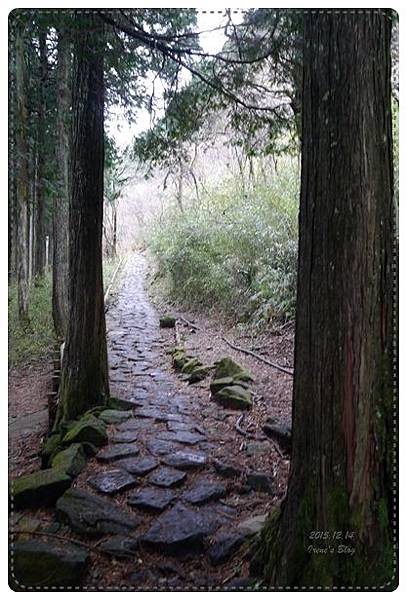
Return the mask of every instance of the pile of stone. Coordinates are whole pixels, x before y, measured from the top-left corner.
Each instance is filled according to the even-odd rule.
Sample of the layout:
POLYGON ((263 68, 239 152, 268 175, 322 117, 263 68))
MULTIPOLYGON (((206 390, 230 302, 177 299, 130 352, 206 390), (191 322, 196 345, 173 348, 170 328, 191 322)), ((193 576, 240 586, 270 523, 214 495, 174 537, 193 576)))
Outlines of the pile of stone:
POLYGON ((253 379, 249 372, 231 359, 227 357, 215 362, 215 371, 213 379, 210 385, 211 394, 214 399, 226 408, 241 410, 249 410, 252 406, 252 399, 249 384, 253 379))
POLYGON ((180 347, 176 347, 172 353, 172 357, 173 365, 176 371, 180 372, 189 383, 195 383, 201 381, 207 377, 211 369, 208 365, 204 365, 198 358, 188 354, 184 348, 180 347))

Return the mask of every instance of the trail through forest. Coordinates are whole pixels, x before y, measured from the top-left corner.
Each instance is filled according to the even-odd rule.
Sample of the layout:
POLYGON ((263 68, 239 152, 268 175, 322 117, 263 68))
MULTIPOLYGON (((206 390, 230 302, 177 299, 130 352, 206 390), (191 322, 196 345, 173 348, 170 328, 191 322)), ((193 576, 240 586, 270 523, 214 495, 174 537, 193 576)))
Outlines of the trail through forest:
MULTIPOLYGON (((120 399, 127 410, 111 411, 107 445, 89 461, 71 489, 57 504, 57 513, 69 526, 55 522, 55 511, 42 509, 32 514, 24 513, 25 518, 41 521, 43 530, 92 544, 92 538, 99 538, 85 582, 85 588, 116 589, 128 587, 136 589, 205 589, 227 585, 238 586, 247 584, 250 535, 259 530, 269 510, 280 503, 285 491, 288 459, 264 434, 261 428, 265 416, 259 393, 256 408, 236 427, 241 411, 226 410, 210 399, 208 379, 191 386, 173 371, 169 351, 175 344, 174 329, 160 329, 158 313, 145 291, 146 259, 137 253, 128 259, 121 281, 108 304, 107 325, 111 395, 120 399), (106 561, 113 558, 112 567, 106 568, 106 561)), ((213 351, 220 358, 225 351, 225 347, 208 346, 208 340, 203 332, 201 337, 207 353, 213 351)), ((289 386, 289 377, 276 371, 271 375, 289 386)), ((199 348, 196 334, 191 333, 195 349, 199 348)), ((16 528, 22 515, 16 515, 16 528)), ((270 403, 268 414, 274 409, 270 403)))

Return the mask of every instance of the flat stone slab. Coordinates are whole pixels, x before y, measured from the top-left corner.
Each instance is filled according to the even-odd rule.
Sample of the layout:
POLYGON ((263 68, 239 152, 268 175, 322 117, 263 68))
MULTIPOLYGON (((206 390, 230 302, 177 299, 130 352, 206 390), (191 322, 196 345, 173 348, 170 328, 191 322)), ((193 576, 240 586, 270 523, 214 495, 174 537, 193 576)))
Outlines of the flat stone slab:
POLYGON ((243 534, 237 532, 233 533, 226 532, 219 535, 214 539, 208 554, 211 564, 215 566, 225 563, 240 547, 245 542, 246 538, 243 534))
POLYGON ((140 539, 140 543, 146 547, 170 555, 196 553, 201 553, 204 549, 204 541, 207 536, 214 531, 219 524, 218 516, 212 512, 204 510, 198 511, 189 509, 179 502, 172 508, 168 510, 160 516, 140 539))
POLYGON ((56 507, 58 520, 69 524, 73 531, 90 536, 98 536, 106 534, 123 534, 127 535, 132 534, 141 522, 139 517, 126 511, 124 511, 114 502, 77 488, 70 488, 57 502, 56 507))
POLYGON ((119 431, 114 434, 110 437, 110 441, 113 443, 129 443, 133 442, 137 440, 138 434, 134 431, 130 430, 127 430, 123 431, 119 431))
POLYGON ((200 480, 186 493, 183 496, 183 500, 184 500, 193 504, 200 505, 210 501, 218 499, 224 497, 226 494, 226 488, 222 485, 218 483, 205 480, 200 480))
POLYGON ((247 446, 246 451, 247 456, 254 456, 264 454, 269 454, 271 449, 270 443, 266 441, 258 441, 255 440, 247 442, 247 446))
POLYGON ((121 458, 127 458, 133 456, 139 455, 139 449, 135 444, 131 444, 117 443, 109 446, 103 449, 98 453, 97 458, 100 462, 106 463, 111 462, 117 460, 121 458))
MULTIPOLYGON (((67 541, 62 542, 44 538, 44 539, 33 539, 22 541, 16 541, 13 545, 13 567, 12 583, 17 583, 19 587, 39 586, 43 587, 59 586, 70 586, 79 584, 87 566, 89 556, 87 551, 83 548, 67 541)), ((30 591, 21 589, 18 591, 30 591)))
POLYGON ((89 478, 89 484, 98 491, 103 493, 112 495, 130 488, 136 484, 136 479, 129 473, 120 469, 113 469, 99 473, 93 477, 89 478))
POLYGON ((166 508, 176 497, 176 493, 170 490, 152 487, 148 487, 141 490, 128 498, 128 504, 148 511, 156 512, 160 512, 166 508))
POLYGON ((168 455, 163 458, 163 461, 166 465, 182 469, 188 469, 201 468, 207 464, 208 458, 206 454, 202 453, 195 452, 189 451, 178 451, 173 454, 168 455))
POLYGON ((205 437, 199 434, 190 431, 180 430, 181 431, 168 432, 164 432, 160 434, 160 439, 172 440, 176 442, 182 443, 184 444, 193 445, 201 441, 205 441, 205 437))
POLYGON ((129 458, 121 460, 114 464, 119 467, 124 469, 130 473, 134 475, 142 476, 150 472, 154 469, 159 465, 159 461, 152 457, 142 457, 138 458, 129 458))
POLYGON ((175 421, 168 421, 167 423, 167 427, 169 431, 173 432, 180 431, 190 431, 194 429, 194 425, 190 423, 181 422, 175 421))
POLYGON ((184 481, 186 477, 186 473, 177 469, 165 467, 161 467, 153 472, 147 479, 149 483, 157 486, 164 487, 171 487, 179 485, 184 481))
POLYGON ((147 442, 146 446, 149 452, 155 456, 159 456, 167 454, 173 452, 175 448, 174 444, 169 441, 157 439, 153 439, 147 442))

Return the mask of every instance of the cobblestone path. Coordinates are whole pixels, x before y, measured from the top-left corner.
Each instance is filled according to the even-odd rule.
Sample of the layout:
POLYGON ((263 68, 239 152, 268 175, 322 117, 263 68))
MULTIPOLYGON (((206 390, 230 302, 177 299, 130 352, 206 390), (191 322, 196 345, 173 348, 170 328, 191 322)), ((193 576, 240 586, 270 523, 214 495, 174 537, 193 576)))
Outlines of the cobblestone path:
MULTIPOLYGON (((144 289, 146 263, 141 255, 133 255, 126 264, 121 286, 107 311, 107 324, 111 395, 125 402, 121 411, 111 411, 108 430, 109 442, 87 465, 68 494, 70 501, 66 506, 58 504, 75 533, 99 537, 98 550, 105 553, 112 566, 106 567, 106 558, 96 559, 89 571, 87 586, 152 590, 194 590, 239 585, 247 574, 248 538, 259 528, 276 495, 268 461, 264 460, 264 473, 251 469, 249 456, 237 462, 233 454, 238 452, 242 439, 230 426, 229 416, 235 421, 240 413, 224 410, 209 399, 209 393, 202 393, 208 381, 197 388, 184 382, 173 372, 157 314, 144 289), (87 518, 81 520, 76 513, 75 502, 87 518), (230 449, 230 460, 225 460, 225 447, 230 449), (219 460, 219 447, 224 450, 219 460)), ((258 446, 269 442, 259 441, 258 446)))

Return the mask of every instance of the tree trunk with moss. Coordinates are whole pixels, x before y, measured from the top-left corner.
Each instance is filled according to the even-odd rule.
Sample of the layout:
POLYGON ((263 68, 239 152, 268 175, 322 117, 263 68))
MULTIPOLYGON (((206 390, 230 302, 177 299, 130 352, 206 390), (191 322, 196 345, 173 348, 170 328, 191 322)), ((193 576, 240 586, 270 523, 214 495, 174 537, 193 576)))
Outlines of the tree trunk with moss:
POLYGON ((390 79, 390 18, 384 11, 371 10, 358 14, 328 14, 323 11, 305 16, 302 162, 298 288, 293 413, 293 451, 287 495, 279 515, 275 514, 264 529, 252 567, 270 586, 364 586, 374 589, 392 589, 396 586, 394 462, 395 458, 393 380, 393 247, 394 233, 390 79))
POLYGON ((74 56, 72 154, 72 188, 70 196, 69 235, 69 316, 63 362, 60 399, 57 420, 57 424, 64 420, 73 419, 93 406, 103 404, 109 396, 102 267, 103 178, 104 156, 104 92, 103 69, 104 36, 102 21, 94 14, 80 14, 76 16, 77 32, 74 56))

